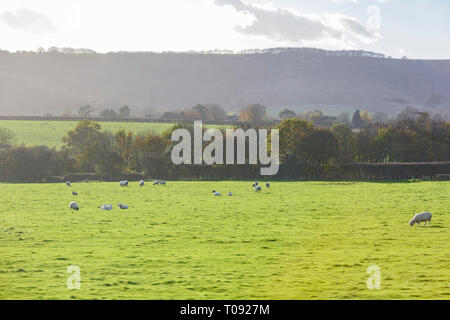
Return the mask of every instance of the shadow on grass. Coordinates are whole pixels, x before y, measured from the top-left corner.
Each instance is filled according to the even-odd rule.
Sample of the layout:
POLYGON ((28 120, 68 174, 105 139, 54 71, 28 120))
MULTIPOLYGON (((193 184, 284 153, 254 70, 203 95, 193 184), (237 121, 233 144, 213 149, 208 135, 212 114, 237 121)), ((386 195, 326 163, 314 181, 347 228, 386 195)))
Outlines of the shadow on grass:
MULTIPOLYGON (((367 183, 390 184, 407 184, 423 182, 422 180, 306 180, 302 179, 296 180, 278 180, 274 179, 271 181, 276 182, 292 183, 303 182, 312 182, 330 185, 334 184, 338 185, 339 183, 340 185, 347 184, 367 183)), ((263 181, 265 180, 260 180, 263 181)))
POLYGON ((375 183, 392 184, 404 184, 417 183, 424 182, 421 180, 364 180, 366 181, 362 180, 358 182, 362 182, 375 183))

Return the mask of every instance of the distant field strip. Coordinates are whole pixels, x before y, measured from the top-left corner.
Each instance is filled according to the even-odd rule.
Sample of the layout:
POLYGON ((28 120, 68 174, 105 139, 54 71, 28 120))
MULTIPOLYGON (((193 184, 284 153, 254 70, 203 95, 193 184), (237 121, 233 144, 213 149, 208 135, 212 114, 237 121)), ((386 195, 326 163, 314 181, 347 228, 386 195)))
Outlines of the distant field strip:
MULTIPOLYGON (((30 146, 35 145, 45 145, 52 148, 54 147, 58 148, 63 145, 62 138, 67 135, 68 131, 75 128, 77 121, 35 121, 13 120, 0 120, 0 127, 11 129, 16 136, 13 144, 30 146)), ((173 126, 173 123, 155 123, 133 122, 99 122, 103 131, 109 131, 114 133, 121 129, 142 134, 151 133, 155 133, 159 134, 173 126)), ((206 125, 205 127, 223 128, 227 126, 219 125, 206 125)))
POLYGON ((0 299, 446 299, 450 299, 450 182, 335 182, 273 182, 270 189, 263 188, 262 193, 254 193, 250 182, 168 182, 167 186, 152 186, 150 182, 141 188, 134 182, 127 188, 120 188, 118 183, 73 183, 70 189, 64 184, 0 184, 0 299), (69 290, 66 286, 67 268, 72 265, 79 266, 81 273, 81 289, 69 290), (372 291, 367 288, 367 268, 374 265, 381 269, 381 289, 372 291), (431 226, 408 226, 413 214, 427 210, 433 213, 431 226), (76 198, 81 210, 75 213, 69 213, 68 203, 76 198), (213 197, 212 189, 225 194, 232 190, 233 196, 213 197), (100 211, 99 205, 114 204, 114 211, 100 211), (119 202, 135 207, 122 211, 116 209, 119 202), (77 198, 71 195, 72 190, 79 192, 77 198))

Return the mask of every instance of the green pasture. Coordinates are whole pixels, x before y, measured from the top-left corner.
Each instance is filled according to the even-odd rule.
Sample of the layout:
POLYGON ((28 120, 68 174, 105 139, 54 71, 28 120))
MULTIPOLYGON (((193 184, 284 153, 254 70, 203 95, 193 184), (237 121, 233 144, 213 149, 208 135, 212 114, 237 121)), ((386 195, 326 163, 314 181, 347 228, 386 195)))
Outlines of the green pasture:
POLYGON ((121 188, 118 183, 73 183, 71 189, 64 184, 0 184, 0 299, 446 299, 450 299, 450 182, 273 182, 270 189, 264 187, 261 193, 254 192, 250 182, 168 182, 166 186, 154 186, 149 182, 142 188, 134 181, 126 188, 121 188), (369 290, 366 284, 368 267, 374 265, 380 268, 381 289, 369 290), (433 213, 432 225, 411 227, 407 224, 414 214, 427 210, 433 213), (81 289, 67 289, 67 268, 73 265, 80 267, 81 289), (73 199, 79 203, 80 211, 71 213, 67 205, 73 199), (112 203, 115 210, 102 212, 98 206, 112 203), (135 207, 120 211, 117 203, 122 203, 135 207), (212 190, 221 192, 223 197, 213 197, 212 190), (72 197, 71 190, 80 194, 72 197), (230 191, 234 193, 230 198, 226 194, 230 191))
MULTIPOLYGON (((13 131, 15 137, 13 141, 14 145, 24 145, 26 146, 41 145, 58 148, 63 145, 62 138, 66 136, 68 131, 74 129, 78 122, 76 121, 43 121, 21 120, 0 120, 0 128, 7 128, 13 131)), ((150 133, 159 134, 175 125, 172 123, 155 123, 133 122, 99 122, 103 131, 108 131, 114 133, 122 129, 138 134, 146 134, 150 133)), ((226 128, 226 125, 203 125, 207 128, 226 128)))
MULTIPOLYGON (((17 120, 0 120, 0 127, 9 129, 13 131, 15 135, 14 144, 30 146, 35 145, 45 145, 51 148, 55 147, 58 148, 63 145, 62 138, 67 135, 67 131, 74 129, 78 122, 76 121, 39 121, 17 120)), ((160 133, 174 125, 173 124, 167 123, 154 123, 132 122, 99 122, 104 131, 109 131, 114 133, 121 129, 141 134, 152 133, 160 133)))

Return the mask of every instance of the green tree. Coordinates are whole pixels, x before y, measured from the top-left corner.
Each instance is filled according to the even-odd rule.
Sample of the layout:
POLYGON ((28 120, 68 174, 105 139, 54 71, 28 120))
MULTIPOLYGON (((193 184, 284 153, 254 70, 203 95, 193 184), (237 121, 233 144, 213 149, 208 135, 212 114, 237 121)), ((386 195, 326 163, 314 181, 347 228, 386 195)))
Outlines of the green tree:
POLYGON ((327 170, 332 161, 338 154, 338 141, 330 131, 326 129, 315 129, 308 132, 298 143, 296 149, 296 159, 301 163, 307 166, 308 170, 315 176, 322 176, 327 170))
POLYGON ((206 107, 209 113, 212 118, 212 120, 216 120, 221 121, 219 120, 224 120, 227 118, 227 114, 225 110, 220 106, 216 104, 207 104, 206 107))
POLYGON ((94 108, 88 104, 85 105, 80 107, 78 112, 78 116, 83 117, 88 117, 92 114, 94 113, 94 108))
POLYGON ((115 135, 115 141, 117 150, 127 168, 132 171, 138 170, 137 156, 136 155, 137 152, 132 131, 127 134, 125 130, 121 128, 115 135))
POLYGON ((74 154, 78 154, 82 152, 85 148, 90 146, 95 143, 100 136, 101 132, 101 126, 96 122, 84 119, 78 122, 76 127, 72 130, 69 130, 66 137, 63 138, 63 141, 68 149, 70 149, 74 154))
POLYGON ((195 106, 190 109, 195 113, 193 114, 197 114, 199 119, 204 120, 211 120, 212 118, 209 112, 209 110, 203 105, 199 104, 195 106))
POLYGON ((68 131, 67 136, 63 138, 63 142, 65 143, 65 147, 73 154, 77 161, 81 169, 88 170, 94 170, 94 162, 89 163, 85 160, 90 158, 86 158, 86 154, 102 137, 101 126, 96 122, 91 121, 85 119, 78 122, 77 126, 72 130, 68 131))
POLYGON ((354 128, 359 129, 363 128, 364 124, 360 114, 360 109, 356 110, 354 114, 352 119, 352 123, 354 128))
POLYGON ((366 110, 363 110, 360 115, 361 119, 363 123, 363 127, 367 126, 371 124, 373 119, 372 115, 366 110))
POLYGON ((381 162, 384 158, 384 152, 381 150, 382 146, 376 141, 378 134, 379 127, 374 126, 369 126, 358 132, 355 137, 356 143, 356 160, 362 162, 381 162))
POLYGON ((264 105, 258 104, 252 104, 240 112, 239 116, 239 120, 244 121, 252 121, 257 122, 265 120, 266 116, 266 108, 264 105))
POLYGON ((297 115, 296 114, 294 111, 287 109, 285 109, 279 113, 279 118, 281 119, 285 119, 296 118, 297 115))
POLYGON ((141 141, 139 150, 142 150, 139 154, 140 161, 142 162, 144 170, 149 174, 153 176, 164 176, 167 171, 169 167, 169 163, 168 159, 169 157, 168 148, 168 144, 166 140, 161 136, 152 134, 149 134, 141 141))
POLYGON ((84 149, 78 160, 79 167, 81 168, 93 170, 100 176, 109 180, 119 175, 123 170, 123 160, 115 149, 115 139, 114 135, 106 133, 101 133, 97 138, 95 142, 84 149))
POLYGON ((122 106, 119 110, 119 115, 123 117, 128 117, 130 114, 130 108, 126 105, 122 106))
POLYGON ((336 139, 338 144, 338 154, 336 160, 340 163, 349 163, 355 161, 356 145, 355 136, 352 130, 348 125, 340 123, 336 123, 331 126, 330 131, 336 139))
POLYGON ((117 111, 116 113, 113 109, 107 108, 103 110, 102 110, 100 114, 103 117, 116 117, 118 116, 117 111))
POLYGON ((15 138, 13 131, 7 128, 1 128, 0 126, 0 152, 2 152, 6 150, 11 147, 13 139, 15 138))
POLYGON ((336 117, 324 115, 323 111, 319 110, 315 110, 315 111, 307 113, 307 119, 313 122, 314 125, 319 126, 325 127, 329 127, 336 121, 336 117))
POLYGON ((50 176, 62 174, 65 170, 70 170, 70 165, 74 164, 68 159, 66 151, 57 151, 44 146, 35 146, 31 147, 17 146, 18 147, 13 147, 4 152, 0 158, 0 178, 11 181, 41 181, 45 178, 50 176))
POLYGON ((311 131, 313 130, 313 126, 311 122, 301 119, 285 119, 274 128, 279 129, 279 136, 280 152, 281 160, 286 161, 293 160, 298 143, 311 131))

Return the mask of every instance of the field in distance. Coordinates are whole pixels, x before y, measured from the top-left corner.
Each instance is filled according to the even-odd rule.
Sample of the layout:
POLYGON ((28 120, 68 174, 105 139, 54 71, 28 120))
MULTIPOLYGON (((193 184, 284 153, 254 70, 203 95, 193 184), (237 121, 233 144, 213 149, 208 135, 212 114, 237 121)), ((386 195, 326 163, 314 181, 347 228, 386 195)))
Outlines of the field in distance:
MULTIPOLYGON (((15 139, 14 144, 19 145, 23 144, 27 146, 36 145, 42 145, 59 148, 63 145, 62 138, 67 135, 68 131, 73 129, 76 127, 77 121, 48 121, 8 120, 0 120, 0 127, 11 129, 15 135, 15 139)), ((104 131, 109 131, 114 133, 121 129, 123 129, 137 133, 161 133, 172 126, 174 124, 166 123, 119 122, 99 122, 99 123, 104 131)))
POLYGON ((0 214, 0 299, 450 299, 450 250, 449 241, 450 213, 450 182, 273 182, 270 189, 264 187, 261 193, 254 193, 251 181, 189 182, 168 182, 166 186, 154 186, 148 181, 142 189, 135 181, 127 188, 121 188, 118 183, 73 183, 71 189, 64 184, 0 184, 0 200, 3 208, 0 214), (66 288, 67 268, 72 265, 79 266, 81 274, 81 289, 70 290, 66 288), (374 265, 381 269, 381 289, 372 291, 367 288, 367 268, 374 265), (428 210, 434 214, 431 225, 410 227, 408 223, 415 213, 428 210), (71 214, 67 204, 74 199, 79 203, 80 211, 71 214), (112 203, 114 211, 101 211, 98 206, 112 203), (129 204, 131 209, 119 211, 117 203, 129 204), (223 197, 213 197, 212 190, 221 192, 223 197), (71 196, 72 190, 77 191, 79 196, 71 196), (234 196, 225 196, 231 190, 234 196))
MULTIPOLYGON (((0 120, 0 127, 11 129, 15 135, 14 144, 27 146, 38 145, 44 145, 53 148, 58 148, 63 145, 62 138, 67 135, 67 131, 74 129, 78 122, 76 121, 40 121, 18 120, 0 120)), ((99 122, 103 131, 108 131, 114 133, 121 129, 127 130, 137 134, 149 134, 147 133, 159 134, 173 126, 173 123, 155 123, 133 122, 99 122)), ((227 126, 219 125, 205 125, 204 127, 222 128, 227 126)))

